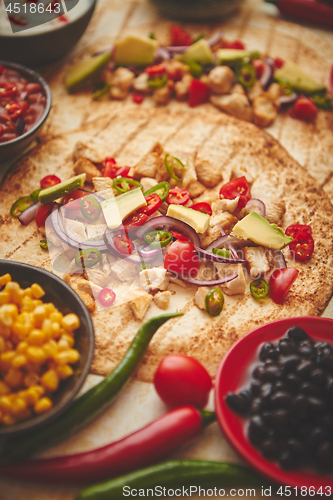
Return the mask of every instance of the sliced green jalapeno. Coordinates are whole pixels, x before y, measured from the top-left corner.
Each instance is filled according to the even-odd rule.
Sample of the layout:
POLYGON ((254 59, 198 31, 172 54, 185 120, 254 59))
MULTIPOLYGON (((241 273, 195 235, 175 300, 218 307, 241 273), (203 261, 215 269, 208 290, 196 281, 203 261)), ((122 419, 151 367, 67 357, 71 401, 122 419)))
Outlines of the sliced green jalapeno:
POLYGON ((96 100, 100 99, 102 97, 108 93, 110 89, 110 85, 108 83, 104 82, 100 82, 96 87, 93 92, 93 99, 96 100))
POLYGON ((33 204, 35 203, 35 200, 30 196, 24 196, 26 197, 22 197, 15 202, 12 206, 10 211, 11 215, 17 218, 23 212, 33 204))
POLYGON ((165 181, 164 181, 157 184, 145 192, 144 195, 146 197, 151 194, 152 194, 156 193, 161 199, 163 203, 166 199, 169 193, 170 187, 169 183, 165 181))
POLYGON ((218 316, 221 312, 223 308, 224 302, 224 296, 222 292, 219 288, 215 287, 208 292, 205 298, 205 308, 208 314, 212 316, 218 316))
POLYGON ((317 108, 325 110, 329 110, 332 109, 332 101, 328 96, 324 95, 317 94, 312 97, 315 104, 317 108))
POLYGON ((257 299, 261 299, 266 297, 269 293, 269 286, 267 282, 263 279, 261 278, 253 281, 250 285, 250 291, 253 297, 257 299))
POLYGON ((185 63, 189 66, 190 72, 190 74, 195 78, 200 78, 202 74, 202 66, 195 61, 191 61, 193 60, 187 62, 185 63))
POLYGON ((38 201, 38 199, 39 195, 42 190, 43 189, 37 189, 31 193, 30 196, 33 200, 38 201))
POLYGON ((101 259, 101 254, 99 250, 95 248, 90 248, 82 250, 81 250, 76 254, 75 258, 75 262, 78 267, 82 267, 88 268, 92 267, 98 263, 101 259))
POLYGON ((255 84, 256 80, 256 73, 254 67, 249 63, 245 63, 245 62, 238 68, 237 73, 237 78, 240 84, 244 87, 251 87, 255 84))
POLYGON ((93 196, 87 196, 81 199, 80 205, 81 211, 84 217, 88 220, 93 221, 97 220, 101 213, 101 206, 97 199, 93 196))
POLYGON ((230 251, 225 249, 223 249, 213 248, 212 251, 213 254, 223 257, 228 258, 230 258, 230 251))
POLYGON ((144 236, 144 240, 146 244, 152 247, 163 247, 167 246, 170 242, 172 238, 172 236, 170 232, 161 230, 157 230, 146 233, 144 236))
POLYGON ((40 245, 41 249, 46 250, 48 250, 48 241, 45 239, 41 239, 40 241, 40 245))
POLYGON ((152 88, 158 88, 162 87, 166 85, 168 81, 168 75, 165 73, 160 73, 162 74, 157 74, 153 76, 155 77, 149 77, 147 81, 148 86, 152 88))
POLYGON ((120 177, 118 178, 114 178, 113 181, 113 187, 119 192, 123 194, 129 191, 133 188, 141 188, 143 191, 143 187, 141 183, 132 179, 124 177, 120 177))
POLYGON ((164 160, 166 168, 169 174, 172 178, 178 182, 181 182, 182 170, 183 172, 184 167, 183 163, 178 159, 174 157, 169 154, 167 154, 164 160))

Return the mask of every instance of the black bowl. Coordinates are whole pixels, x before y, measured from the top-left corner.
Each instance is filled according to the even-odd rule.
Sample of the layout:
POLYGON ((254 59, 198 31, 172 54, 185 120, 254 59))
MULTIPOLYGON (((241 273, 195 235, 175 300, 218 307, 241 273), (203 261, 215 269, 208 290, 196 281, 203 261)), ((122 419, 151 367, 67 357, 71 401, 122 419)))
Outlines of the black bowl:
POLYGON ((88 374, 92 360, 94 348, 94 332, 92 322, 89 313, 78 295, 62 280, 48 271, 22 263, 5 260, 0 260, 0 276, 7 273, 11 274, 13 281, 17 281, 24 289, 33 283, 37 283, 47 292, 43 298, 43 302, 53 302, 56 307, 64 314, 71 312, 76 314, 80 319, 80 327, 75 333, 75 347, 80 353, 80 358, 75 367, 74 375, 61 382, 59 389, 52 395, 53 407, 48 411, 40 415, 31 417, 28 419, 8 427, 0 427, 0 439, 30 432, 49 423, 66 410, 82 386, 88 374))
MULTIPOLYGON (((43 89, 46 97, 46 106, 42 115, 29 131, 14 139, 0 144, 0 162, 1 162, 17 155, 26 149, 32 141, 36 139, 40 132, 49 114, 51 108, 52 100, 51 92, 49 87, 45 80, 36 72, 26 67, 17 64, 0 61, 0 64, 6 68, 12 69, 20 73, 24 77, 28 79, 29 81, 39 83, 43 89)), ((0 44, 1 46, 1 39, 0 44)))
POLYGON ((35 66, 48 63, 65 56, 79 40, 84 33, 92 17, 96 4, 96 0, 89 0, 87 8, 80 16, 67 24, 63 24, 55 28, 44 32, 33 34, 29 34, 29 30, 18 35, 9 34, 9 35, 0 34, 0 47, 6 48, 1 55, 5 60, 35 66))
POLYGON ((184 22, 189 21, 201 23, 202 22, 214 22, 223 20, 235 12, 240 6, 243 0, 173 0, 151 0, 155 5, 163 16, 172 19, 184 21, 184 22))

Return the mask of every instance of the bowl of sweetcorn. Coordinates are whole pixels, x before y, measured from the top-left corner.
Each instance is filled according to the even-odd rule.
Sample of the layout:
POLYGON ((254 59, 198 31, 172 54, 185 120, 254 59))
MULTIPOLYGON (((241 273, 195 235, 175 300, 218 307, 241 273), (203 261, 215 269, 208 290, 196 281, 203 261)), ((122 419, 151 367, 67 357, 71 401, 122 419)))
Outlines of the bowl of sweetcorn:
POLYGON ((82 386, 89 372, 94 348, 94 331, 89 313, 78 295, 63 281, 48 271, 25 264, 6 260, 0 260, 0 439, 29 432, 49 423, 66 410, 82 386))

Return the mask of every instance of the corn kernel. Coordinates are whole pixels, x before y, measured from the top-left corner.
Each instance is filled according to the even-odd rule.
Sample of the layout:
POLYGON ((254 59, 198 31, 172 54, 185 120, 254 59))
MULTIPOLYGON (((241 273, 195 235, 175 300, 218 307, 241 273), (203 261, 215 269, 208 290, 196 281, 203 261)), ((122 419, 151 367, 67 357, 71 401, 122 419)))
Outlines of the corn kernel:
POLYGON ((23 293, 24 297, 30 297, 28 298, 32 299, 34 298, 32 294, 31 287, 27 287, 27 288, 23 290, 23 293))
POLYGON ((4 411, 5 412, 10 412, 11 410, 11 397, 6 395, 0 397, 0 409, 4 411))
POLYGON ((57 310, 53 303, 46 303, 48 304, 44 304, 45 309, 47 317, 49 317, 52 313, 57 311, 57 310))
POLYGON ((62 365, 56 367, 56 371, 58 375, 61 380, 65 379, 72 375, 73 375, 74 371, 72 367, 68 365, 62 365))
POLYGON ((46 391, 53 392, 57 390, 59 385, 59 378, 55 370, 48 370, 41 378, 41 383, 43 387, 44 387, 46 391))
POLYGON ((12 360, 15 356, 15 351, 9 351, 2 353, 0 356, 0 365, 3 371, 7 371, 11 365, 12 360))
POLYGON ((34 308, 40 305, 44 305, 43 304, 42 300, 34 299, 32 300, 34 307, 34 308))
POLYGON ((45 340, 50 340, 52 337, 53 333, 52 324, 52 323, 49 318, 43 320, 42 327, 41 329, 44 335, 45 340))
POLYGON ((38 284, 35 283, 31 285, 31 289, 32 295, 33 295, 35 299, 39 299, 45 295, 45 292, 42 287, 38 284))
POLYGON ((5 350, 5 341, 3 337, 1 335, 0 338, 0 354, 4 352, 5 350))
POLYGON ((4 382, 0 380, 0 396, 5 395, 10 393, 10 389, 4 382))
POLYGON ((25 353, 27 348, 29 347, 28 343, 26 341, 22 341, 17 345, 16 349, 16 353, 18 354, 25 353))
POLYGON ((25 386, 25 387, 29 387, 37 385, 39 381, 39 377, 36 373, 30 372, 32 373, 28 373, 24 378, 23 382, 25 386))
POLYGON ((52 358, 53 357, 57 354, 58 350, 58 345, 56 341, 54 340, 50 340, 50 341, 46 343, 43 345, 43 349, 48 358, 52 358))
POLYGON ((12 325, 12 330, 14 334, 18 337, 18 339, 22 340, 27 336, 30 331, 32 327, 32 325, 30 324, 25 324, 18 320, 12 325))
POLYGON ((29 334, 27 340, 28 344, 36 346, 41 346, 44 342, 45 339, 44 334, 41 330, 37 329, 33 329, 29 334))
POLYGON ((10 315, 13 320, 14 320, 17 318, 18 314, 18 308, 16 304, 8 303, 10 304, 5 304, 1 306, 0 311, 5 313, 6 314, 10 315))
POLYGON ((4 292, 9 292, 10 297, 10 301, 15 303, 16 304, 21 304, 22 301, 24 297, 24 291, 22 290, 17 282, 8 282, 5 286, 4 292))
POLYGON ((27 403, 24 399, 17 396, 13 398, 12 403, 12 408, 11 412, 16 416, 24 412, 27 408, 27 403))
POLYGON ((4 414, 1 419, 2 423, 9 426, 15 424, 16 422, 16 418, 12 415, 8 414, 4 414))
POLYGON ((47 357, 44 351, 41 347, 30 346, 29 348, 28 346, 26 353, 27 359, 33 363, 39 364, 43 364, 46 361, 47 357))
POLYGON ((4 382, 8 385, 13 388, 16 388, 22 385, 23 379, 23 374, 20 370, 9 369, 4 378, 4 382))
POLYGON ((80 327, 80 322, 78 317, 76 314, 72 313, 70 313, 63 317, 61 321, 61 324, 65 329, 70 331, 75 330, 80 327))
POLYGON ((0 309, 0 325, 2 325, 5 327, 11 327, 13 323, 13 319, 11 315, 3 309, 4 307, 5 309, 6 305, 2 305, 0 309))
POLYGON ((10 295, 9 292, 3 291, 1 292, 0 293, 0 305, 6 304, 9 303, 10 299, 10 295))
POLYGON ((49 319, 51 320, 52 324, 53 322, 58 323, 60 324, 63 317, 62 313, 58 311, 54 311, 56 312, 51 313, 49 319))
POLYGON ((32 386, 25 391, 25 395, 23 397, 27 403, 28 405, 32 406, 36 404, 36 403, 44 393, 44 389, 40 386, 32 386))
POLYGON ((8 272, 7 274, 0 276, 0 288, 1 288, 7 284, 7 283, 11 282, 11 276, 8 272))
POLYGON ((43 397, 36 402, 34 406, 34 411, 38 414, 44 413, 44 412, 49 410, 51 408, 53 404, 50 398, 46 397, 43 397))
POLYGON ((57 322, 53 322, 52 325, 52 334, 53 338, 57 339, 58 338, 61 336, 61 331, 60 324, 57 322))
POLYGON ((25 355, 23 354, 16 354, 14 358, 12 360, 11 365, 14 369, 18 369, 22 367, 27 364, 27 359, 25 355))
POLYGON ((36 307, 33 313, 35 327, 41 327, 43 322, 46 318, 46 313, 44 305, 40 305, 36 307))

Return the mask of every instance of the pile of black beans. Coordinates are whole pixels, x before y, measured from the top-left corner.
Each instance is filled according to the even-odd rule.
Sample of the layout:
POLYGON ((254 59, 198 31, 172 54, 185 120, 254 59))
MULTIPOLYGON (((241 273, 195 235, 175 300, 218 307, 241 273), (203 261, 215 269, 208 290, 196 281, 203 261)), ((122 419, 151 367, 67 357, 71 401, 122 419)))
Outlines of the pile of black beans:
POLYGON ((287 470, 310 467, 325 472, 333 472, 333 346, 325 342, 314 342, 302 328, 294 326, 289 329, 284 337, 276 343, 264 343, 259 350, 259 361, 252 373, 251 385, 237 394, 229 393, 226 397, 226 402, 231 409, 238 414, 247 417, 245 428, 250 442, 269 460, 278 462, 281 468, 287 470))

